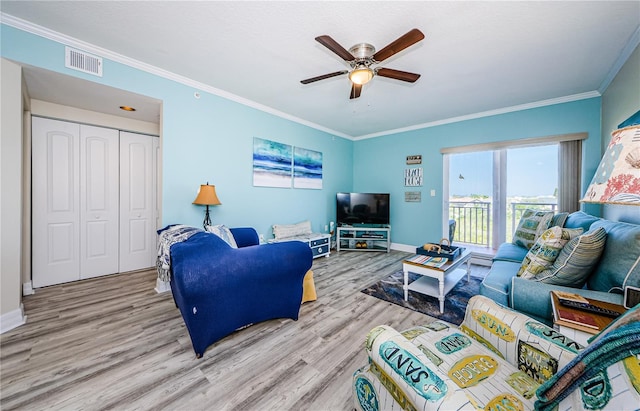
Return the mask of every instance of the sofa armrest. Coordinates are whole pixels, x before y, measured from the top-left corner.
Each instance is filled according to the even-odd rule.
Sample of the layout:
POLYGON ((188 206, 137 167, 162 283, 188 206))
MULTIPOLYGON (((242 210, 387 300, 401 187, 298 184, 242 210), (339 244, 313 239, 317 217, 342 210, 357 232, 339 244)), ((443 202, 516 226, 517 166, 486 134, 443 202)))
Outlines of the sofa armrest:
POLYGON ((237 228, 229 228, 235 240, 238 247, 239 248, 256 245, 260 244, 259 243, 259 237, 255 229, 251 227, 241 227, 237 228))
POLYGON ((581 345, 544 324, 528 316, 498 304, 489 298, 480 295, 470 298, 466 311, 464 320, 460 327, 466 334, 506 360, 514 366, 524 371, 538 383, 546 381, 558 370, 574 358, 583 347, 581 345), (530 360, 537 357, 536 364, 530 360))

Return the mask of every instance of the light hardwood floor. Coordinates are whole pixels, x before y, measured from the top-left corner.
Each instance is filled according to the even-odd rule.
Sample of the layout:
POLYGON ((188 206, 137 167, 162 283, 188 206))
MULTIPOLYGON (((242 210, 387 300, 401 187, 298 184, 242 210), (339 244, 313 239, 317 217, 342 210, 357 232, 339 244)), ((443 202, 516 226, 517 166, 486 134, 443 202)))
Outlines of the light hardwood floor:
POLYGON ((367 363, 363 346, 366 333, 378 324, 387 324, 400 329, 431 322, 432 318, 361 293, 361 289, 401 268, 401 262, 408 254, 396 251, 381 253, 345 251, 314 260, 313 268, 318 301, 303 304, 298 322, 287 319, 266 321, 236 332, 209 347, 202 359, 196 359, 186 329, 170 293, 158 294, 154 291, 156 274, 153 270, 123 274, 38 289, 34 295, 23 298, 28 323, 2 335, 0 341, 0 406, 1 410, 22 409, 119 409, 244 410, 353 410, 351 395, 351 376, 356 369, 367 363))

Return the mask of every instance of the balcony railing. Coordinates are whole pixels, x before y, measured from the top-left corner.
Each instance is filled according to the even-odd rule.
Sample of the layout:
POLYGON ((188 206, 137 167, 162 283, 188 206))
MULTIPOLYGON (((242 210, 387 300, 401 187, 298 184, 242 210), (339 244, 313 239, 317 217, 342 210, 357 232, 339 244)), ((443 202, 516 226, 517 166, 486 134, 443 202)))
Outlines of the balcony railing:
POLYGON ((491 243, 490 239, 491 229, 491 202, 475 201, 465 202, 449 201, 449 218, 456 220, 456 231, 454 237, 454 241, 463 243, 472 244, 489 247, 491 243))
MULTIPOLYGON (((483 247, 491 247, 492 219, 492 215, 491 211, 492 203, 484 201, 449 201, 449 218, 456 220, 456 230, 453 241, 476 245, 483 247)), ((506 241, 511 241, 513 233, 525 209, 536 209, 553 211, 557 211, 557 204, 551 203, 511 202, 508 207, 506 219, 507 223, 506 232, 506 241)))

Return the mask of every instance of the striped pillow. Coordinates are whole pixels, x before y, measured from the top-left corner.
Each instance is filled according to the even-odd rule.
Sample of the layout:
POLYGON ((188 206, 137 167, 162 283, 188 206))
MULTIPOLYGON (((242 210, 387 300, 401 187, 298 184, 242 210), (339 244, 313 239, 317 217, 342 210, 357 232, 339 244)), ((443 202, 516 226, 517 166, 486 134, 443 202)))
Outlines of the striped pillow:
POLYGON ((583 232, 582 228, 574 229, 566 229, 555 225, 548 229, 540 236, 524 258, 520 269, 516 275, 526 279, 534 279, 536 275, 552 266, 563 248, 570 240, 582 234, 583 232))
POLYGON ((549 225, 550 227, 555 226, 564 227, 566 221, 570 213, 566 212, 559 212, 561 213, 556 213, 552 218, 549 225))
POLYGON ((598 261, 604 249, 607 234, 604 228, 600 227, 575 238, 569 241, 562 250, 558 257, 550 268, 539 273, 535 276, 534 280, 550 284, 561 285, 576 288, 582 288, 598 261))

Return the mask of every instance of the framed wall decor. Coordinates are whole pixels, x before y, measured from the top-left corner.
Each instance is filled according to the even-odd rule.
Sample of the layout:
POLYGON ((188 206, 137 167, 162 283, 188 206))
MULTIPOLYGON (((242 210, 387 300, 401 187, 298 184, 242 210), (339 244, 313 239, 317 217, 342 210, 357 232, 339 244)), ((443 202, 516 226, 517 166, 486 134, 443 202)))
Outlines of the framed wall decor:
POLYGON ((422 155, 408 155, 406 158, 406 164, 409 165, 415 165, 422 164, 422 155))
POLYGON ((421 193, 420 191, 417 191, 413 192, 405 192, 405 202, 421 202, 421 193))
POLYGON ((404 186, 410 187, 423 186, 423 168, 409 168, 405 169, 404 178, 405 182, 404 186))
POLYGON ((297 188, 322 189, 323 177, 323 156, 322 152, 296 147, 294 148, 293 183, 293 187, 297 188))
POLYGON ((253 149, 253 186, 271 187, 291 188, 293 164, 293 146, 255 137, 254 136, 253 149))

